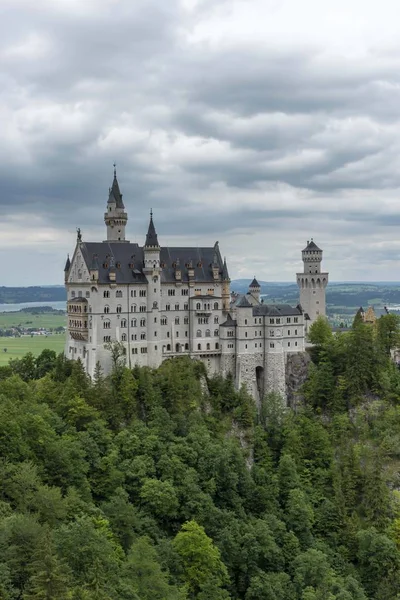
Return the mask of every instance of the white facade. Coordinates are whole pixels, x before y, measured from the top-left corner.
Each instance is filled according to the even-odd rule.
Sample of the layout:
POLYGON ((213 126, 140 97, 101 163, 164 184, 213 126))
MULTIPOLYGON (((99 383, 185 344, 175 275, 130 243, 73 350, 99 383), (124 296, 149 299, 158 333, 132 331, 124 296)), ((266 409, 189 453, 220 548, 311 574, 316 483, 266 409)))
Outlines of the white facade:
POLYGON ((303 268, 303 273, 297 273, 297 282, 300 292, 300 303, 305 314, 309 316, 307 328, 321 315, 326 317, 326 287, 328 283, 328 272, 321 272, 322 250, 311 240, 302 252, 303 268))
POLYGON ((98 361, 106 373, 111 370, 111 355, 106 346, 108 342, 119 341, 124 345, 127 366, 141 365, 156 368, 167 358, 185 355, 202 360, 210 373, 232 374, 238 388, 244 383, 257 400, 269 391, 275 390, 285 394, 285 364, 290 353, 304 352, 304 315, 300 307, 264 305, 260 299, 260 288, 254 279, 247 293, 234 303, 230 302, 229 278, 226 263, 222 260, 217 242, 212 248, 168 248, 159 246, 152 215, 144 247, 125 241, 125 231, 120 222, 110 230, 110 215, 114 210, 105 213, 107 242, 85 243, 79 235, 72 261, 67 261, 65 275, 68 303, 68 327, 65 354, 68 359, 81 359, 89 375, 93 376, 98 361))

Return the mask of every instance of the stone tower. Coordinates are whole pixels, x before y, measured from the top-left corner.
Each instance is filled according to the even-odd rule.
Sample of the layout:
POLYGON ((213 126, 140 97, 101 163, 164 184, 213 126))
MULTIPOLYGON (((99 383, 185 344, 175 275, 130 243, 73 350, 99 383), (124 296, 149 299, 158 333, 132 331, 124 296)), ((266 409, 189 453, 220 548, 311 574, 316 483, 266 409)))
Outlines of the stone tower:
POLYGON ((248 291, 259 303, 260 301, 261 288, 255 277, 254 277, 252 282, 250 283, 248 291))
POLYGON ((143 272, 146 277, 148 283, 147 296, 147 341, 148 363, 150 367, 156 368, 162 363, 162 343, 160 339, 157 335, 157 330, 159 330, 161 303, 161 267, 160 254, 161 250, 158 239, 153 220, 153 215, 151 210, 149 226, 143 250, 144 258, 143 272))
POLYGON ((109 191, 109 196, 106 211, 104 215, 104 218, 107 230, 107 242, 128 242, 125 238, 125 229, 128 218, 122 199, 122 195, 120 191, 116 173, 115 164, 114 167, 114 176, 112 186, 109 191))
POLYGON ((222 273, 222 304, 224 312, 228 312, 230 308, 230 279, 226 262, 226 258, 224 258, 223 268, 222 273))
POLYGON ((297 273, 297 282, 300 292, 300 303, 304 311, 309 316, 308 327, 321 315, 326 316, 326 287, 328 283, 328 272, 321 272, 322 251, 311 238, 302 252, 302 257, 304 268, 302 273, 297 273))

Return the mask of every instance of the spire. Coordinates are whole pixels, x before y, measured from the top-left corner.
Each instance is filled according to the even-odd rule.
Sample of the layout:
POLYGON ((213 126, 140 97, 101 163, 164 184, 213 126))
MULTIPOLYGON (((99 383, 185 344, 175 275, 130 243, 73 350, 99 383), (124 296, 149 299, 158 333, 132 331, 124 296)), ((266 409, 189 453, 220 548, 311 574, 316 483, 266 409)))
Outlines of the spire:
POLYGON ((229 276, 226 262, 226 258, 224 256, 224 260, 222 274, 222 280, 225 281, 230 281, 229 276))
POLYGON ((148 248, 152 247, 159 248, 159 245, 157 235, 153 221, 153 213, 151 209, 150 214, 150 220, 148 230, 146 237, 145 247, 149 247, 148 248))
POLYGON ((117 208, 125 209, 123 202, 117 178, 116 169, 116 163, 114 163, 114 176, 112 186, 109 191, 109 198, 108 203, 115 203, 117 208))
POLYGON ((249 288, 260 288, 260 286, 257 280, 256 279, 255 275, 252 281, 249 286, 249 288))
POLYGON ((69 256, 69 255, 68 253, 67 258, 65 265, 64 271, 67 272, 69 271, 71 264, 69 256))

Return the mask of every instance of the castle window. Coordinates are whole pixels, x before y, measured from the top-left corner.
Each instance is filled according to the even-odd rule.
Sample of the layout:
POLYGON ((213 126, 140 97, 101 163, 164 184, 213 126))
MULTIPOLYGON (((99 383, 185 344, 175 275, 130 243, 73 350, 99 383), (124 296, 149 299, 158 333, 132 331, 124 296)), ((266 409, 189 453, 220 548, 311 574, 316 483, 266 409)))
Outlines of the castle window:
POLYGON ((154 323, 157 323, 157 317, 154 317, 154 323))
POLYGON ((175 349, 177 353, 180 352, 180 345, 178 342, 175 347, 175 349))
POLYGON ((154 332, 154 337, 157 337, 157 331, 154 332))
POLYGON ((88 291, 87 290, 85 294, 86 298, 89 298, 90 296, 90 292, 88 291))
POLYGON ((259 345, 260 349, 262 347, 262 343, 260 341, 259 345))
POLYGON ((125 333, 123 335, 122 333, 121 340, 121 341, 125 342, 127 341, 127 337, 125 333))
POLYGON ((246 345, 245 343, 245 349, 249 348, 248 347, 247 343, 246 345))
POLYGON ((134 305, 131 305, 131 312, 136 312, 137 307, 135 303, 134 305))
POLYGON ((158 304, 157 301, 154 301, 153 304, 153 309, 157 309, 158 308, 158 304))
POLYGON ((175 289, 168 289, 168 296, 175 296, 175 289))
POLYGON ((189 318, 188 317, 184 317, 184 324, 189 324, 189 318))
POLYGON ((255 343, 255 348, 257 348, 257 343, 255 343))
POLYGON ((161 320, 161 325, 167 325, 167 319, 166 317, 162 317, 161 320))
POLYGON ((202 337, 202 333, 201 330, 197 330, 196 333, 196 337, 202 337))
POLYGON ((218 302, 215 302, 214 305, 214 310, 218 310, 219 308, 218 302))
POLYGON ((180 321, 179 317, 175 317, 175 324, 178 325, 179 325, 179 321, 180 321))
POLYGON ((139 311, 143 313, 144 312, 146 312, 146 305, 141 305, 139 311))
POLYGON ((247 338, 247 334, 248 335, 246 330, 245 335, 246 339, 247 338))
POLYGON ((118 298, 122 298, 122 292, 121 290, 117 290, 116 293, 116 297, 118 298))
POLYGON ((147 352, 147 347, 143 347, 140 349, 142 354, 146 354, 147 352))
POLYGON ((259 319, 259 324, 263 323, 262 322, 262 320, 260 317, 259 319))
POLYGON ((188 337, 188 331, 185 331, 185 337, 188 337))
POLYGON ((137 339, 137 334, 132 334, 131 336, 131 340, 134 341, 138 340, 137 339))
POLYGON ((196 303, 196 310, 200 310, 201 308, 201 304, 200 303, 196 303))
POLYGON ((218 324, 219 322, 219 317, 217 316, 215 317, 214 318, 214 324, 218 324))
POLYGON ((140 320, 140 325, 141 327, 145 327, 146 325, 146 318, 145 320, 144 318, 140 320))
POLYGON ((168 343, 166 348, 168 352, 169 351, 171 350, 171 345, 169 344, 168 343))
POLYGON ((189 290, 187 289, 181 289, 181 295, 184 296, 188 296, 188 294, 189 290))
POLYGON ((137 325, 137 321, 136 319, 132 319, 131 321, 131 325, 132 327, 136 327, 137 325))
POLYGON ((132 348, 132 354, 138 354, 138 348, 132 348))
POLYGON ((142 332, 140 336, 141 341, 142 340, 145 340, 146 338, 146 333, 142 332))
POLYGON ((139 293, 139 297, 146 297, 146 290, 140 290, 139 293))
POLYGON ((271 330, 270 335, 272 337, 274 337, 275 331, 273 330, 271 330))
POLYGON ((215 345, 215 349, 217 349, 218 351, 219 347, 219 343, 217 342, 215 345))
POLYGON ((208 350, 210 350, 210 343, 207 343, 206 348, 208 350))
POLYGON ((262 334, 261 330, 260 329, 259 334, 261 338, 262 334))
POLYGON ((245 325, 247 325, 247 319, 245 319, 244 322, 245 325))
POLYGON ((294 323, 298 323, 298 317, 294 317, 294 323))
POLYGON ((187 343, 185 343, 185 350, 189 350, 189 344, 187 343))
POLYGON ((289 329, 287 332, 288 337, 289 336, 291 335, 291 331, 289 329))
POLYGON ((218 336, 218 332, 219 333, 217 328, 216 330, 215 328, 214 332, 214 336, 218 336))
MULTIPOLYGON (((106 343, 111 341, 111 336, 104 336, 103 338, 103 342, 105 342, 106 343)), ((76 349, 75 350, 76 352, 76 349)))
POLYGON ((257 336, 257 331, 255 331, 255 336, 257 336))
POLYGON ((131 297, 136 297, 136 290, 131 290, 131 297))
POLYGON ((110 310, 109 306, 107 304, 104 308, 104 312, 105 314, 109 314, 110 310))
POLYGON ((296 336, 298 334, 298 330, 296 329, 294 333, 296 336))
POLYGON ((271 342, 270 344, 270 348, 274 348, 274 343, 271 342))
POLYGON ((154 277, 153 278, 153 283, 157 283, 158 281, 158 277, 156 276, 154 277))
POLYGON ((296 340, 295 345, 296 347, 298 344, 296 340))
POLYGON ((270 318, 270 324, 274 324, 275 320, 272 318, 270 318))
POLYGON ((166 310, 169 311, 170 309, 170 304, 167 304, 166 306, 166 310))
POLYGON ((211 337, 211 332, 208 328, 205 333, 206 338, 207 337, 211 337))
POLYGON ((189 305, 186 303, 185 303, 183 308, 185 311, 189 310, 189 305))
POLYGON ((276 324, 280 324, 281 319, 279 318, 276 319, 276 324))
POLYGON ((198 350, 201 351, 201 344, 198 344, 197 347, 198 350))
POLYGON ((287 317, 287 322, 288 324, 291 323, 291 318, 289 317, 287 317))
POLYGON ((288 345, 289 348, 291 344, 289 340, 288 345))
POLYGON ((127 321, 124 319, 122 319, 121 322, 121 328, 126 328, 127 326, 127 321))
POLYGON ((71 291, 71 297, 74 298, 75 298, 75 291, 71 291))
POLYGON ((159 346, 155 345, 155 351, 157 351, 158 347, 159 346))
POLYGON ((110 319, 109 321, 108 319, 103 321, 103 329, 109 329, 111 328, 111 324, 110 319))
POLYGON ((179 310, 179 304, 175 304, 175 310, 179 310))
POLYGON ((167 338, 171 337, 170 336, 170 332, 168 330, 167 332, 167 338))
POLYGON ((116 310, 116 312, 120 314, 122 311, 122 307, 121 305, 117 305, 116 310))

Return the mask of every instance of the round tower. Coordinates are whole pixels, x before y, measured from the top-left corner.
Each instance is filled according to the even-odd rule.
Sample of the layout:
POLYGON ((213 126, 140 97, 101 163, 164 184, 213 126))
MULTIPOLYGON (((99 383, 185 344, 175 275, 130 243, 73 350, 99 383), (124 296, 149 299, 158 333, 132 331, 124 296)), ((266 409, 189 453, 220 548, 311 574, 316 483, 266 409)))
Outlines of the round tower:
POLYGON ((253 280, 250 284, 248 290, 249 294, 250 294, 258 301, 256 302, 260 302, 261 287, 258 282, 254 276, 253 280))
POLYGON ((107 230, 107 242, 128 242, 125 238, 125 230, 128 218, 122 199, 122 195, 120 191, 116 173, 115 163, 114 165, 114 177, 112 186, 109 190, 109 196, 106 211, 104 215, 104 218, 107 230))
POLYGON ((153 220, 153 215, 151 210, 149 225, 145 243, 143 248, 144 260, 143 272, 148 280, 147 293, 147 339, 148 367, 156 368, 162 363, 162 346, 160 336, 156 334, 159 330, 161 303, 161 267, 160 254, 161 250, 158 239, 153 220))
POLYGON ((321 272, 321 265, 323 252, 315 243, 312 238, 311 241, 307 241, 307 245, 302 251, 303 269, 303 273, 297 273, 297 282, 300 292, 300 303, 304 312, 309 316, 308 327, 321 315, 326 316, 326 287, 328 283, 328 272, 321 272))

